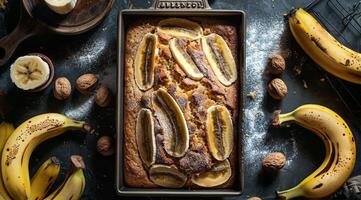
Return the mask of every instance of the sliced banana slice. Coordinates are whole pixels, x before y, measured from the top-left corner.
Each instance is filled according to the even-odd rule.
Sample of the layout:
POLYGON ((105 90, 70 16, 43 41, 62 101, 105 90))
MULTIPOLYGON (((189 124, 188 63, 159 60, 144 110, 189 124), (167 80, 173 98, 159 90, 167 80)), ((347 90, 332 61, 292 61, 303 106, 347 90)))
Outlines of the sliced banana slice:
POLYGON ((233 133, 233 125, 231 116, 228 110, 225 106, 220 105, 216 105, 210 107, 207 111, 207 118, 206 122, 207 126, 207 140, 210 152, 215 159, 221 161, 227 159, 232 151, 234 138, 233 133))
POLYGON ((192 175, 191 181, 195 184, 202 187, 214 187, 223 184, 228 181, 232 174, 232 172, 230 164, 228 160, 229 159, 226 160, 216 164, 208 171, 201 173, 197 175, 197 174, 192 175))
POLYGON ((34 89, 46 83, 49 78, 50 72, 50 70, 49 65, 38 56, 22 56, 24 57, 19 57, 11 66, 10 71, 10 75, 12 80, 18 88, 25 90, 29 90, 34 89))
POLYGON ((199 24, 186 19, 176 18, 168 18, 170 19, 161 20, 158 25, 157 31, 160 32, 167 34, 174 37, 189 38, 187 39, 194 40, 200 38, 203 34, 203 30, 201 26, 199 24))
POLYGON ((202 47, 208 61, 217 78, 223 85, 228 86, 232 84, 237 78, 237 73, 236 64, 234 59, 232 53, 227 44, 222 37, 217 34, 213 33, 209 35, 202 38, 202 47))
POLYGON ((145 165, 149 167, 150 165, 154 164, 156 157, 156 146, 154 130, 154 124, 151 110, 144 108, 139 111, 137 119, 136 128, 136 136, 137 146, 142 160, 145 164, 145 165))
POLYGON ((149 173, 150 179, 152 182, 158 185, 163 187, 174 188, 180 188, 184 186, 187 180, 187 176, 176 169, 166 165, 158 164, 157 165, 153 165, 150 169, 149 173))
POLYGON ((154 99, 154 109, 156 110, 156 114, 159 119, 160 125, 162 126, 164 135, 164 148, 166 152, 170 155, 174 157, 181 157, 185 154, 188 149, 189 145, 189 134, 185 118, 178 104, 168 92, 161 88, 155 92, 154 99))
POLYGON ((173 38, 170 42, 170 49, 175 59, 180 66, 183 70, 191 79, 198 80, 202 79, 203 75, 198 69, 196 61, 200 61, 192 58, 192 55, 189 55, 186 50, 187 46, 187 44, 185 40, 176 38, 173 38))
POLYGON ((67 14, 74 9, 77 2, 77 0, 45 0, 45 2, 50 9, 59 14, 67 14))
POLYGON ((157 38, 156 34, 148 33, 143 38, 140 44, 136 53, 134 64, 135 75, 135 79, 136 83, 139 88, 140 89, 144 91, 148 90, 153 87, 154 81, 154 74, 155 62, 156 56, 158 52, 157 43, 157 38))

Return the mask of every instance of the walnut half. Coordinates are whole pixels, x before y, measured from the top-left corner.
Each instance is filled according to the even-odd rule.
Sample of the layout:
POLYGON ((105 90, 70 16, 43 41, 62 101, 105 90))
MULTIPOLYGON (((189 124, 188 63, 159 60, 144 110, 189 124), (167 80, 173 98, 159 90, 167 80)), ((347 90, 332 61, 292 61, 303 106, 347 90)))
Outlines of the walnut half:
POLYGON ((60 77, 55 81, 54 90, 54 97, 59 100, 63 100, 67 99, 71 95, 72 89, 70 81, 66 78, 64 77, 60 77))
POLYGON ((84 94, 89 94, 96 88, 98 81, 98 79, 96 75, 92 74, 84 74, 77 79, 76 83, 76 87, 78 91, 84 94))
POLYGON ((284 167, 284 166, 286 162, 286 158, 283 153, 277 152, 272 152, 265 157, 262 162, 262 168, 267 171, 272 172, 276 172, 284 167))
POLYGON ((268 84, 268 92, 270 95, 272 97, 277 100, 281 100, 287 95, 288 91, 286 84, 280 79, 278 78, 274 79, 268 84))

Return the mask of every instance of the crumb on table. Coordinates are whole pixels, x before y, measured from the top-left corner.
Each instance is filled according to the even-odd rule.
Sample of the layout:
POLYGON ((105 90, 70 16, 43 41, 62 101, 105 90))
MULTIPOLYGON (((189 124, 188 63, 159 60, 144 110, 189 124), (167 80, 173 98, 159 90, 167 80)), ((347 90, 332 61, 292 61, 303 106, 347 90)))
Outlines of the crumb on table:
POLYGON ((248 97, 253 100, 255 99, 257 95, 255 91, 251 91, 247 94, 247 98, 248 97))
POLYGON ((308 89, 308 85, 306 81, 305 80, 301 80, 303 81, 303 87, 306 89, 308 89))
POLYGON ((300 75, 302 72, 302 70, 297 66, 295 66, 293 70, 294 70, 296 76, 300 75))

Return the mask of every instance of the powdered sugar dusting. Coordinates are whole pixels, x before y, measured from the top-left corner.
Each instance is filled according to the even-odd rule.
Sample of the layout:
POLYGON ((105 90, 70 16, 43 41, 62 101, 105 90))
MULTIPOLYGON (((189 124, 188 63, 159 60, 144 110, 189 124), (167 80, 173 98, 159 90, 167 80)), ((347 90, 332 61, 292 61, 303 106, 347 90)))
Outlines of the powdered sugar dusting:
MULTIPOLYGON (((265 110, 265 105, 267 92, 266 87, 266 81, 270 78, 268 74, 264 74, 265 69, 267 66, 268 58, 272 55, 268 52, 276 53, 280 51, 280 41, 282 33, 286 27, 284 21, 280 19, 274 19, 266 21, 250 21, 248 25, 247 51, 246 64, 247 84, 244 91, 246 94, 252 91, 255 91, 257 95, 254 100, 246 99, 245 106, 245 129, 246 131, 244 139, 245 143, 245 160, 252 161, 247 165, 252 165, 246 170, 260 170, 257 166, 264 157, 267 154, 273 151, 287 152, 285 148, 290 148, 290 143, 292 150, 296 149, 296 145, 294 140, 290 135, 289 144, 283 144, 281 143, 274 146, 265 145, 267 134, 269 134, 269 125, 271 113, 265 110)), ((287 155, 289 163, 295 157, 297 151, 293 151, 293 155, 287 155)))
POLYGON ((92 96, 85 101, 79 105, 78 104, 75 108, 69 109, 71 108, 67 108, 67 110, 65 113, 65 115, 73 119, 84 120, 87 116, 91 109, 94 103, 94 96, 92 96))

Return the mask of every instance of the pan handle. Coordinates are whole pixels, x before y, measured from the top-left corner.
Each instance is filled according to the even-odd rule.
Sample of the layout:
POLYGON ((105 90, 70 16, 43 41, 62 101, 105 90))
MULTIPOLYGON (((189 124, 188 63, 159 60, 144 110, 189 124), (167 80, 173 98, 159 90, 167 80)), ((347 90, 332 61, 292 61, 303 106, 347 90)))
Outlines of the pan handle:
POLYGON ((156 9, 211 9, 211 7, 209 5, 208 0, 154 0, 153 4, 151 8, 156 9))
POLYGON ((41 25, 35 21, 35 19, 25 14, 22 9, 20 18, 18 23, 14 30, 9 34, 0 39, 0 67, 1 67, 7 63, 20 43, 31 36, 32 36, 39 33, 41 29, 41 25))

